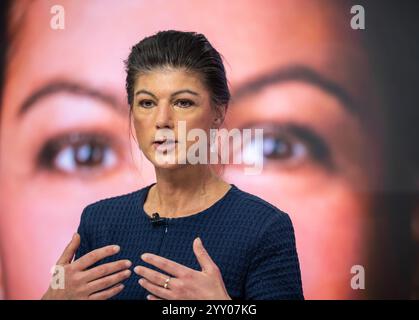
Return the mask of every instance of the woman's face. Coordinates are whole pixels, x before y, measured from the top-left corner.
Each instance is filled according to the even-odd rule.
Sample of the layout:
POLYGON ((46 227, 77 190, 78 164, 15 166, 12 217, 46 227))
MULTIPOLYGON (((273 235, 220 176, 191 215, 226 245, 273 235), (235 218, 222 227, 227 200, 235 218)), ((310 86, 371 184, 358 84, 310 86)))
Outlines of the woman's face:
POLYGON ((134 102, 132 108, 133 119, 137 141, 141 150, 150 162, 157 168, 175 168, 182 164, 188 163, 187 158, 187 153, 193 143, 202 143, 206 148, 205 140, 187 139, 191 129, 201 129, 209 138, 209 130, 213 126, 215 114, 211 106, 209 93, 198 75, 179 69, 170 69, 166 68, 151 71, 141 75, 137 78, 134 89, 134 102), (155 143, 166 139, 168 141, 177 141, 174 143, 155 143))
MULTIPOLYGON (((1 258, 8 298, 39 298, 47 286, 52 266, 76 229, 84 206, 101 198, 124 193, 149 184, 155 179, 152 164, 141 157, 137 146, 129 140, 128 107, 125 102, 123 60, 128 56, 129 48, 143 37, 165 29, 192 30, 202 32, 225 57, 228 78, 232 88, 233 99, 226 122, 228 128, 264 127, 266 144, 264 170, 258 176, 245 176, 240 166, 226 166, 225 171, 226 180, 265 199, 290 214, 294 224, 302 271, 304 291, 307 298, 338 298, 359 297, 359 292, 350 288, 351 266, 360 264, 368 268, 365 253, 370 244, 366 242, 372 204, 369 192, 380 180, 383 154, 379 113, 370 84, 368 63, 357 39, 357 31, 350 29, 350 8, 338 8, 336 2, 280 0, 198 1, 177 0, 164 3, 164 11, 160 1, 88 2, 60 1, 65 10, 65 30, 52 30, 50 25, 52 1, 34 1, 29 3, 23 23, 15 35, 16 44, 10 58, 0 129, 0 204, 0 240, 1 258), (272 79, 259 88, 251 80, 256 78, 272 79), (211 12, 210 18, 202 20, 202 13, 211 12), (325 87, 323 78, 335 85, 325 87), (346 95, 357 103, 347 103, 346 95)), ((193 116, 198 126, 207 127, 207 118, 201 118, 199 108, 181 109, 169 103, 169 94, 182 84, 192 85, 193 79, 178 73, 153 73, 136 87, 147 85, 159 98, 159 107, 149 110, 134 105, 137 135, 149 128, 156 130, 157 121, 193 116)), ((138 139, 151 161, 149 140, 153 138, 150 131, 146 140, 138 139)))

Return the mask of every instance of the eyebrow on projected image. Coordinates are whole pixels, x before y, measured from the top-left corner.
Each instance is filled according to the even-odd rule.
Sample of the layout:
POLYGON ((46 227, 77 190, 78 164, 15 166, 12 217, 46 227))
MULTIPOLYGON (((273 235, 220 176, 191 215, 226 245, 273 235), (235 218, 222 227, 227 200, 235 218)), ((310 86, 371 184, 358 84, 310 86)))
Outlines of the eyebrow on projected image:
MULTIPOLYGON (((309 103, 307 100, 294 104, 292 114, 300 113, 298 119, 294 116, 290 117, 285 114, 282 119, 274 116, 274 109, 281 109, 276 100, 269 101, 269 106, 265 103, 258 103, 260 96, 268 90, 277 90, 273 87, 292 83, 309 86, 322 91, 326 96, 336 99, 335 105, 339 106, 344 116, 356 120, 361 116, 359 107, 355 102, 352 96, 339 84, 324 77, 311 68, 300 65, 285 68, 281 68, 247 81, 236 88, 233 93, 230 113, 228 117, 228 126, 237 127, 241 129, 248 128, 252 129, 263 128, 263 155, 264 167, 269 170, 274 165, 278 166, 280 164, 283 169, 290 169, 298 167, 306 161, 311 160, 329 172, 333 172, 336 168, 333 157, 332 147, 326 137, 313 128, 311 120, 307 120, 308 115, 301 117, 305 109, 300 105, 309 103)), ((243 147, 243 156, 254 151, 251 141, 248 145, 243 147)), ((322 112, 322 110, 311 110, 310 112, 322 112)), ((299 89, 304 93, 304 88, 299 89)), ((321 109, 314 107, 310 109, 321 109)))

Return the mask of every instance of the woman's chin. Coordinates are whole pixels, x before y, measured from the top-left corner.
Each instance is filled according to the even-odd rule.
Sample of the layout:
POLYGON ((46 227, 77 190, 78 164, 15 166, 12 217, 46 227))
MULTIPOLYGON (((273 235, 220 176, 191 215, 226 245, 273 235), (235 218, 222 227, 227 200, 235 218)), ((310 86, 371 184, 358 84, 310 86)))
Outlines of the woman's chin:
POLYGON ((156 169, 160 169, 175 170, 180 168, 184 165, 178 164, 160 164, 154 163, 154 165, 156 169))
POLYGON ((155 168, 156 169, 166 169, 173 170, 182 168, 186 164, 182 164, 182 162, 177 159, 171 159, 160 157, 153 157, 153 158, 151 161, 155 168))

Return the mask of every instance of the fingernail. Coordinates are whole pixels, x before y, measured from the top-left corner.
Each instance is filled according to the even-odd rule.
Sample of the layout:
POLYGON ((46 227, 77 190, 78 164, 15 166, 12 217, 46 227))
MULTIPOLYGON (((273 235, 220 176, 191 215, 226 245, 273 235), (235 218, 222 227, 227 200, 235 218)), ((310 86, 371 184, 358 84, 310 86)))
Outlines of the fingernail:
POLYGON ((141 286, 144 282, 143 278, 142 277, 139 281, 139 283, 141 286))
POLYGON ((141 257, 143 260, 147 259, 151 256, 149 254, 145 253, 146 254, 142 254, 141 257))
POLYGON ((147 295, 147 299, 150 300, 151 299, 151 295, 147 295))
POLYGON ((113 245, 113 250, 114 252, 118 252, 120 249, 121 248, 117 245, 115 245, 114 247, 113 245))
POLYGON ((134 268, 134 272, 138 274, 139 272, 139 267, 138 266, 134 268))
POLYGON ((130 261, 126 261, 125 264, 125 265, 128 269, 132 264, 132 262, 130 261))
POLYGON ((202 241, 201 241, 200 237, 195 238, 197 239, 199 245, 202 245, 202 241))

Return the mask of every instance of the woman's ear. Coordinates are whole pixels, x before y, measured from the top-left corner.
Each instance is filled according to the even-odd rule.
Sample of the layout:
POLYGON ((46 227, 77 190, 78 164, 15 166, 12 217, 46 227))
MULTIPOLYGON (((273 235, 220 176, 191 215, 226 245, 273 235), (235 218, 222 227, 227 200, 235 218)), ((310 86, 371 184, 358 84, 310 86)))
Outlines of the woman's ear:
POLYGON ((220 105, 222 106, 217 106, 215 110, 215 117, 213 121, 214 125, 219 126, 224 122, 225 114, 226 114, 227 106, 225 105, 220 105))

